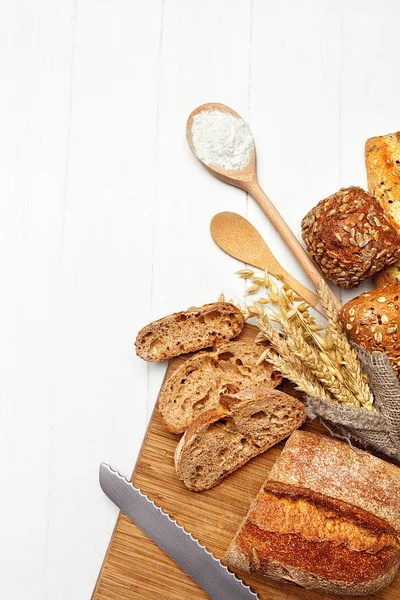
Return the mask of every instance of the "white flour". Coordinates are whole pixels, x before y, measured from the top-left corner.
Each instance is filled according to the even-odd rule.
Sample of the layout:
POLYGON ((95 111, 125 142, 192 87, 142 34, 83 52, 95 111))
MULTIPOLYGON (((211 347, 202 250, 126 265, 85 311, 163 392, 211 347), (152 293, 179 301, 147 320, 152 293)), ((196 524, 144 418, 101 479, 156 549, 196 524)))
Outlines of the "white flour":
POLYGON ((228 170, 242 169, 248 164, 251 152, 254 147, 253 139, 249 128, 243 119, 235 117, 229 113, 219 110, 210 110, 200 112, 194 116, 191 130, 192 134, 192 140, 196 155, 205 164, 215 164, 223 167, 228 170))

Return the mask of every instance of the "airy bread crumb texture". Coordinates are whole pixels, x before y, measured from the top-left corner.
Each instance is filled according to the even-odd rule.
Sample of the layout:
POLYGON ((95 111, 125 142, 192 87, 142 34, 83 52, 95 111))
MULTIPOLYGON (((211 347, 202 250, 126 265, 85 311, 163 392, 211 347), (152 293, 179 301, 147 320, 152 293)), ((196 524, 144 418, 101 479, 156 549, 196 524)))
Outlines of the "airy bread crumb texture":
POLYGON ((260 345, 250 340, 243 340, 224 343, 211 352, 201 352, 191 357, 173 373, 164 385, 159 395, 158 404, 163 423, 168 430, 174 433, 181 433, 204 411, 219 405, 221 396, 225 394, 236 394, 247 389, 275 388, 281 382, 282 378, 272 366, 265 362, 256 366, 260 353, 260 345))
POLYGON ((183 354, 210 347, 223 341, 232 339, 239 335, 244 325, 244 320, 241 312, 235 305, 225 302, 217 302, 170 315, 149 324, 138 333, 135 343, 137 355, 148 361, 162 361, 183 354))
POLYGON ((300 401, 280 391, 270 389, 261 391, 247 391, 237 395, 222 398, 222 406, 203 413, 188 429, 183 436, 176 450, 175 459, 177 475, 190 490, 201 491, 212 487, 252 458, 263 452, 286 437, 305 421, 305 407, 300 401))

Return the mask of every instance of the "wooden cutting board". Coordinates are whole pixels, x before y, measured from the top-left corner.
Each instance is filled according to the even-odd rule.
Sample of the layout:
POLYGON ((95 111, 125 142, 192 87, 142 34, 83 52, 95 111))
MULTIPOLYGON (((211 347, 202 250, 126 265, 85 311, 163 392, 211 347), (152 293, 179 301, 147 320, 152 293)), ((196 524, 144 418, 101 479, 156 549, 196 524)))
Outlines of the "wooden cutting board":
MULTIPOLYGON (((250 462, 213 489, 199 493, 189 492, 175 475, 173 456, 179 437, 166 431, 162 425, 156 406, 148 427, 132 477, 133 483, 137 486, 190 532, 218 558, 223 556, 238 527, 248 510, 251 501, 256 495, 284 446, 284 441, 250 462)), ((209 597, 151 540, 124 515, 119 515, 91 600, 205 600, 209 597)), ((307 590, 289 583, 279 582, 252 575, 242 575, 243 579, 259 596, 260 600, 321 600, 335 597, 331 595, 307 590)), ((363 597, 384 600, 400 600, 400 576, 398 575, 390 587, 377 594, 363 597)), ((326 430, 319 424, 307 423, 303 429, 327 434, 326 430)), ((166 376, 170 375, 184 360, 179 358, 171 360, 166 376)), ((256 328, 246 325, 241 338, 254 338, 256 328)), ((335 596, 342 599, 347 596, 335 596)))

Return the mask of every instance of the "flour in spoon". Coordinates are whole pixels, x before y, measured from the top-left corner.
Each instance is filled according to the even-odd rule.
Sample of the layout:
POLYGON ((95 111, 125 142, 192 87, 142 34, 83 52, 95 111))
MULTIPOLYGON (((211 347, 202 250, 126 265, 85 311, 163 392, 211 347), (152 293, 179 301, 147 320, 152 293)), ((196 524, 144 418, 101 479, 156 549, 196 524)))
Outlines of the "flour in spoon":
POLYGON ((221 166, 228 170, 244 169, 249 161, 251 153, 254 148, 254 142, 249 128, 244 120, 224 111, 215 109, 202 111, 194 116, 191 131, 195 153, 200 160, 207 165, 213 164, 221 166))

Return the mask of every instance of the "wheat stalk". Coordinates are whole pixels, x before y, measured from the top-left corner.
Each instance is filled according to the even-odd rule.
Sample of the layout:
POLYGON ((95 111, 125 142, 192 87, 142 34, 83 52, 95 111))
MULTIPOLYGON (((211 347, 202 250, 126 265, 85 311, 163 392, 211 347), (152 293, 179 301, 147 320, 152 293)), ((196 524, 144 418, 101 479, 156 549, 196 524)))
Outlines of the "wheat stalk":
POLYGON ((280 315, 280 321, 283 329, 286 334, 286 338, 289 351, 293 352, 303 363, 307 365, 310 371, 339 402, 349 404, 355 406, 360 406, 356 398, 346 386, 341 373, 338 369, 336 364, 332 364, 327 354, 305 341, 303 332, 292 322, 283 315, 280 315))
POLYGON ((323 281, 317 291, 329 323, 324 327, 318 324, 309 312, 310 306, 294 293, 288 285, 284 283, 281 290, 271 280, 267 270, 262 278, 245 271, 241 276, 252 281, 253 286, 247 291, 253 293, 263 286, 266 291, 266 297, 256 300, 252 306, 246 306, 244 310, 245 318, 257 317, 257 321, 260 331, 256 341, 268 340, 274 351, 267 347, 261 354, 258 364, 266 359, 285 376, 296 384, 300 390, 305 392, 309 395, 358 407, 373 409, 373 397, 369 387, 367 376, 363 373, 357 355, 350 345, 330 296, 329 289, 323 281), (264 311, 264 307, 273 314, 269 318, 280 325, 283 336, 270 325, 264 311))
POLYGON ((264 359, 275 367, 280 372, 282 376, 293 382, 298 390, 303 392, 312 397, 321 398, 332 402, 332 397, 328 394, 322 385, 314 378, 304 369, 303 365, 298 369, 294 368, 292 362, 286 359, 289 357, 283 357, 282 355, 273 353, 271 350, 267 349, 264 353, 264 359))
MULTIPOLYGON (((291 351, 288 341, 281 337, 279 334, 264 318, 257 321, 259 327, 262 333, 270 343, 278 354, 285 362, 287 368, 291 373, 291 380, 298 385, 304 385, 304 381, 308 381, 309 387, 312 386, 314 390, 318 389, 320 394, 327 400, 332 400, 332 398, 319 383, 318 380, 312 372, 303 362, 298 356, 291 351)), ((270 352, 268 348, 260 355, 258 363, 269 359, 270 352)))
POLYGON ((299 369, 302 368, 302 364, 301 360, 290 351, 287 341, 282 337, 279 334, 268 322, 264 316, 264 319, 258 319, 257 323, 261 331, 273 347, 280 355, 284 357, 287 362, 292 364, 295 369, 299 369))
POLYGON ((368 379, 366 375, 362 370, 359 360, 355 351, 350 345, 339 317, 334 305, 328 288, 323 280, 316 291, 319 297, 330 325, 328 330, 333 339, 334 345, 337 351, 341 356, 345 367, 349 375, 349 385, 361 406, 369 408, 373 405, 373 397, 368 383, 368 379))

